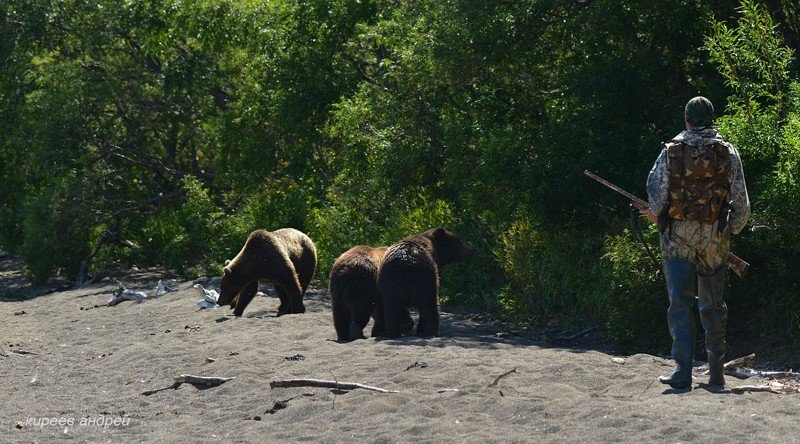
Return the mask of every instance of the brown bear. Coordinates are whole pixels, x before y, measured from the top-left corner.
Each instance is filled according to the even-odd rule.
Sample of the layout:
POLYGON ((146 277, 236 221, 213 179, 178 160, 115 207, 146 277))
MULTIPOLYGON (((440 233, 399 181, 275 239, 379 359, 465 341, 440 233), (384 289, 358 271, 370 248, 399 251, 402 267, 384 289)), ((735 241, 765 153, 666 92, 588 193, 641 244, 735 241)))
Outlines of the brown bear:
POLYGON ((407 306, 417 306, 419 313, 417 328, 417 336, 439 336, 439 302, 438 298, 440 277, 439 269, 448 264, 468 260, 474 255, 474 250, 462 241, 448 229, 440 227, 406 238, 394 244, 387 249, 380 267, 378 277, 378 285, 383 307, 385 331, 386 336, 394 338, 400 335, 404 320, 409 316, 407 306))
POLYGON ((231 305, 236 316, 241 316, 244 310, 254 297, 258 289, 258 280, 266 280, 272 283, 280 300, 278 315, 300 313, 305 312, 303 297, 316 269, 317 257, 315 245, 307 235, 295 229, 285 228, 271 232, 264 230, 255 230, 249 236, 242 249, 234 259, 226 264, 220 286, 219 305, 231 305))
POLYGON ((379 247, 375 248, 365 245, 359 245, 350 249, 338 257, 334 263, 330 276, 329 288, 332 296, 332 307, 335 330, 339 341, 350 341, 364 338, 363 331, 371 315, 375 321, 372 336, 382 329, 382 316, 377 282, 379 265, 388 247, 379 247))

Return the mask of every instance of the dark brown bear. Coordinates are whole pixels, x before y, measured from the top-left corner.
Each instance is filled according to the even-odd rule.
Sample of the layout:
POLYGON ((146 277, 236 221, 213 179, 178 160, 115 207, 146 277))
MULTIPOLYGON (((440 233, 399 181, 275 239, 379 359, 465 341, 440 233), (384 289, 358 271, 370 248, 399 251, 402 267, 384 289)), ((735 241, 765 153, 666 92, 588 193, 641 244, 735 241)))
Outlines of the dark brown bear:
POLYGON ((363 330, 372 315, 376 322, 373 328, 372 336, 383 330, 379 296, 377 282, 379 265, 388 247, 373 248, 366 245, 360 245, 350 249, 337 258, 331 271, 329 288, 331 293, 334 324, 339 341, 349 341, 364 338, 363 330))
POLYGON ((463 242, 453 233, 445 228, 436 228, 417 235, 408 237, 389 247, 385 254, 378 274, 378 285, 382 300, 386 336, 394 338, 400 335, 404 319, 409 316, 407 306, 417 306, 419 313, 417 336, 439 336, 439 303, 438 299, 440 276, 439 269, 448 264, 468 260, 474 255, 474 250, 463 242))
POLYGON ((231 305, 236 316, 241 316, 244 310, 254 297, 258 289, 258 280, 266 280, 272 283, 280 300, 278 315, 300 313, 305 312, 303 297, 316 268, 317 258, 315 246, 308 236, 296 229, 286 228, 271 232, 264 230, 253 231, 236 257, 226 265, 220 287, 219 305, 231 305))

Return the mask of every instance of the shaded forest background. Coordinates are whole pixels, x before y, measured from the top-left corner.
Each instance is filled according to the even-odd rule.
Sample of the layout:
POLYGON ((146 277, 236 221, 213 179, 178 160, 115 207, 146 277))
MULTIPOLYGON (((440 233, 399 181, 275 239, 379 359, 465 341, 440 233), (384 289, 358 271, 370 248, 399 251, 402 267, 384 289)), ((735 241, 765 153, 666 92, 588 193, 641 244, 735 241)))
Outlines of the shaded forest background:
POLYGON ((662 350, 668 339, 664 279, 646 253, 643 241, 657 252, 657 234, 619 197, 581 175, 587 167, 643 197, 646 176, 663 142, 683 129, 683 104, 702 93, 717 106, 720 129, 741 151, 753 209, 751 224, 734 242, 734 250, 753 265, 746 278, 731 277, 727 298, 731 311, 731 334, 779 348, 796 347, 800 338, 800 236, 797 225, 800 202, 800 91, 797 51, 800 44, 800 1, 781 1, 441 0, 191 1, 169 0, 4 0, 0 12, 0 247, 25 259, 31 278, 40 283, 57 271, 77 281, 112 267, 162 265, 185 276, 219 274, 224 260, 233 257, 253 228, 295 227, 308 233, 320 249, 319 277, 325 279, 335 256, 356 244, 385 244, 434 226, 447 225, 480 250, 475 260, 446 269, 443 294, 448 302, 477 305, 521 322, 604 323, 611 339, 628 350, 662 350))

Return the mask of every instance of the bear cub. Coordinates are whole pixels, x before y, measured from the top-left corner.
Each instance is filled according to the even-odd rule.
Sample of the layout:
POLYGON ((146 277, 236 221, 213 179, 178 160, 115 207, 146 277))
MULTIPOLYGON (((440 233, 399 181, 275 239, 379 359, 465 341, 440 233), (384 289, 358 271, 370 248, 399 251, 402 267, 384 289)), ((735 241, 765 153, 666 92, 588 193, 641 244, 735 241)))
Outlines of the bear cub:
POLYGON ((365 245, 359 245, 350 249, 338 257, 334 263, 330 276, 329 287, 331 294, 334 325, 339 341, 350 341, 364 338, 363 331, 371 315, 375 320, 372 337, 382 328, 378 323, 383 321, 380 311, 380 299, 378 291, 378 268, 388 247, 379 247, 375 248, 365 245))
POLYGON ((241 316, 244 310, 254 297, 258 289, 258 280, 265 280, 273 284, 280 301, 278 316, 305 312, 303 297, 314 274, 317 264, 317 255, 315 246, 307 235, 296 229, 285 228, 271 232, 259 229, 250 234, 238 255, 225 266, 220 288, 219 306, 230 304, 234 311, 235 316, 241 316))
POLYGON ((419 318, 417 326, 417 336, 439 336, 439 296, 440 268, 448 264, 469 260, 474 254, 475 250, 463 242, 449 229, 440 227, 415 235, 407 237, 389 247, 385 254, 378 273, 378 287, 381 296, 385 329, 385 335, 394 338, 400 336, 404 319, 410 317, 407 307, 416 306, 419 312, 419 318))

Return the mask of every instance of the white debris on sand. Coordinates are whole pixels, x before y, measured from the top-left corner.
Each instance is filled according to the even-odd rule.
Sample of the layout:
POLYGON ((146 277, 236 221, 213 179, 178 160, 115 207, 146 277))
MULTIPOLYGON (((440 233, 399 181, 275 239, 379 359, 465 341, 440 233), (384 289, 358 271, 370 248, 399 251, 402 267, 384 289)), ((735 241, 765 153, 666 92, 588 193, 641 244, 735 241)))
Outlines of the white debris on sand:
POLYGON ((204 288, 201 284, 194 284, 193 287, 201 298, 198 302, 198 306, 202 309, 208 308, 212 308, 216 309, 220 307, 217 303, 219 296, 218 292, 215 290, 208 290, 204 288))
POLYGON ((118 281, 119 288, 107 303, 107 306, 115 306, 121 302, 129 300, 138 303, 143 302, 151 298, 159 297, 167 293, 167 290, 162 281, 163 280, 158 280, 156 288, 154 290, 152 297, 148 297, 147 294, 142 291, 131 290, 126 288, 118 281))
POLYGON ((154 297, 158 297, 163 295, 167 293, 165 286, 163 284, 162 280, 158 280, 157 286, 156 288, 154 297))
POLYGON ((129 300, 138 303, 144 302, 148 299, 147 295, 141 291, 137 291, 126 289, 121 287, 107 303, 107 306, 115 306, 121 302, 129 300))

